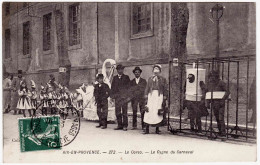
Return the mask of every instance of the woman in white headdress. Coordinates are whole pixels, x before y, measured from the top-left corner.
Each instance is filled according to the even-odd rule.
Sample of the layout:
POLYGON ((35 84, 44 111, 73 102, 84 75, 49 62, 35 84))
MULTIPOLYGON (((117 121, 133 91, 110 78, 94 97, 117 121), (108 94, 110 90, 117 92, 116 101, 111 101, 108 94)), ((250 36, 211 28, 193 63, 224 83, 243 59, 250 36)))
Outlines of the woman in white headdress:
POLYGON ((148 82, 145 91, 145 97, 147 100, 146 111, 144 115, 144 122, 146 125, 145 134, 149 134, 149 126, 153 126, 156 127, 156 133, 159 134, 159 127, 162 126, 163 120, 163 116, 164 115, 160 114, 160 110, 163 110, 162 104, 166 102, 167 96, 167 83, 165 78, 160 75, 161 71, 161 65, 157 64, 153 66, 153 76, 151 76, 148 80, 148 82))
POLYGON ((30 98, 31 94, 27 87, 27 86, 26 82, 22 80, 20 83, 20 89, 18 91, 19 99, 17 105, 17 109, 21 110, 23 113, 24 117, 26 117, 25 111, 28 110, 32 109, 31 108, 31 103, 30 98))

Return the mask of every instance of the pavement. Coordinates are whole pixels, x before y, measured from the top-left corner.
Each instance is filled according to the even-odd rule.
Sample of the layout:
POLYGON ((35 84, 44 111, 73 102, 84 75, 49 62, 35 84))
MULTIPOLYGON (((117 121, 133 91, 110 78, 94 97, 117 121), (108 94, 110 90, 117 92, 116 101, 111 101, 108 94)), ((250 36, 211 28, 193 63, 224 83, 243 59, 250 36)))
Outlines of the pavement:
MULTIPOLYGON (((165 127, 161 129, 162 133, 159 135, 155 134, 155 128, 150 128, 150 134, 144 136, 140 127, 140 125, 137 130, 131 130, 131 122, 130 122, 128 131, 117 130, 113 130, 116 126, 116 124, 109 124, 107 129, 96 128, 97 123, 92 121, 88 121, 81 119, 81 124, 79 133, 73 142, 59 150, 52 150, 25 152, 21 153, 18 131, 18 122, 17 118, 22 117, 22 115, 3 114, 4 128, 4 141, 3 157, 5 163, 56 163, 73 163, 77 162, 81 163, 94 162, 172 162, 224 162, 233 161, 237 162, 244 161, 256 161, 256 144, 240 143, 232 143, 208 140, 182 136, 178 136, 170 134, 165 127)), ((67 119, 68 124, 72 119, 67 119)))

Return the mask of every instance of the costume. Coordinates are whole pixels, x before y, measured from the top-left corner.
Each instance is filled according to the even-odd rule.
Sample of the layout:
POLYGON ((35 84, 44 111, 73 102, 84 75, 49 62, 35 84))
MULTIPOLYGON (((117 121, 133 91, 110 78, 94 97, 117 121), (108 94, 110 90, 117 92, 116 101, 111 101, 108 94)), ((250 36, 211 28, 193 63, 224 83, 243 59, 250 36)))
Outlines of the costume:
POLYGON ((20 89, 18 90, 18 94, 19 98, 17 103, 17 107, 15 107, 19 110, 22 110, 24 115, 24 117, 26 117, 25 112, 25 110, 30 110, 31 108, 31 99, 30 101, 31 94, 27 87, 26 83, 25 81, 21 81, 20 84, 20 89))
POLYGON ((47 115, 47 111, 49 106, 48 101, 48 93, 47 95, 46 90, 44 86, 41 86, 41 88, 40 95, 39 95, 42 106, 42 115, 47 115))
POLYGON ((68 113, 67 111, 68 103, 67 101, 68 97, 68 96, 64 90, 64 88, 62 87, 60 87, 60 93, 58 93, 57 98, 58 98, 58 102, 57 106, 59 110, 59 114, 62 115, 60 116, 66 118, 68 113))
POLYGON ((225 114, 225 100, 228 99, 229 93, 230 93, 227 89, 226 84, 225 82, 219 79, 219 76, 217 71, 212 71, 209 75, 209 79, 211 78, 215 78, 213 80, 209 80, 209 83, 206 86, 201 80, 200 85, 201 89, 207 93, 207 92, 211 93, 212 90, 213 94, 215 92, 225 92, 225 93, 222 99, 218 99, 214 98, 211 100, 211 98, 207 100, 207 105, 211 104, 213 112, 217 122, 218 130, 219 128, 219 133, 221 136, 225 136, 226 131, 225 126, 224 116, 225 114))
MULTIPOLYGON (((147 101, 147 105, 148 111, 145 112, 144 117, 144 123, 146 123, 146 133, 149 133, 149 125, 157 127, 156 128, 156 133, 159 133, 159 127, 163 125, 163 120, 165 116, 165 112, 164 115, 159 115, 158 113, 159 109, 162 109, 163 107, 163 103, 165 103, 168 94, 167 89, 168 85, 167 87, 166 79, 163 77, 159 75, 154 75, 148 79, 148 82, 145 91, 145 96, 148 100, 147 101)), ((156 67, 160 69, 161 72, 161 67, 157 65, 155 65, 154 68, 156 67)))
POLYGON ((37 94, 35 82, 32 80, 31 81, 32 84, 31 89, 31 100, 30 98, 31 102, 31 110, 28 110, 30 115, 31 116, 32 116, 31 111, 32 109, 33 113, 33 116, 37 115, 36 114, 37 104, 37 100, 38 94, 37 94))

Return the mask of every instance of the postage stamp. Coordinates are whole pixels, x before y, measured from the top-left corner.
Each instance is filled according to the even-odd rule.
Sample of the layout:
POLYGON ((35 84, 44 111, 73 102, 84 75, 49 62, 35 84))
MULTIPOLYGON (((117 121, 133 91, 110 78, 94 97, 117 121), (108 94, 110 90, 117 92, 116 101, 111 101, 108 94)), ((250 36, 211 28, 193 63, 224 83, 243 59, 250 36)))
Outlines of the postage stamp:
MULTIPOLYGON (((55 115, 50 115, 46 116, 41 114, 40 112, 36 112, 36 116, 32 116, 32 120, 31 123, 32 127, 32 132, 35 138, 39 140, 42 144, 47 146, 48 147, 56 148, 60 148, 68 145, 74 141, 78 134, 80 129, 80 117, 78 109, 74 109, 70 114, 62 112, 61 114, 55 115), (45 119, 47 120, 43 120, 44 124, 51 125, 53 124, 52 120, 54 120, 50 118, 55 117, 59 117, 59 143, 50 143, 44 139, 42 139, 42 135, 41 133, 39 137, 38 131, 39 127, 41 129, 43 123, 40 123, 43 121, 39 119, 43 117, 47 118, 45 119)), ((43 136, 47 136, 45 132, 43 136)), ((60 108, 59 111, 61 111, 60 108)))
POLYGON ((59 149, 61 148, 60 137, 60 117, 58 116, 39 116, 41 117, 31 118, 22 118, 18 119, 19 130, 20 140, 20 144, 21 152, 32 151, 42 150, 59 149))

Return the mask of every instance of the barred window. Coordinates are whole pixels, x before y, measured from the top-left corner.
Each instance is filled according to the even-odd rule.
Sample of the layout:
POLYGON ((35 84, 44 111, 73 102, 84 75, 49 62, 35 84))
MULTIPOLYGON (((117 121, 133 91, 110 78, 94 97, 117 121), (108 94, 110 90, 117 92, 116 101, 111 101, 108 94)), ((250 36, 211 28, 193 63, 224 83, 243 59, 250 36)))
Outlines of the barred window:
POLYGON ((10 14, 10 2, 6 2, 8 3, 5 3, 5 14, 6 16, 10 14))
POLYGON ((5 32, 5 59, 7 59, 11 57, 10 52, 11 40, 11 36, 10 29, 6 29, 5 32))
POLYGON ((71 46, 75 45, 79 45, 81 41, 79 40, 81 40, 80 35, 81 35, 80 22, 81 21, 80 18, 80 7, 79 3, 75 3, 77 4, 70 5, 69 8, 69 45, 71 46))
POLYGON ((152 24, 152 4, 150 3, 132 3, 132 35, 141 34, 148 33, 146 32, 151 32, 153 27, 152 24))
POLYGON ((28 21, 24 23, 23 24, 23 55, 26 55, 30 53, 30 22, 28 21))
POLYGON ((52 13, 50 13, 43 16, 43 50, 46 51, 51 50, 51 34, 52 28, 51 30, 52 26, 51 27, 52 19, 52 13))

